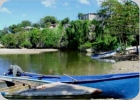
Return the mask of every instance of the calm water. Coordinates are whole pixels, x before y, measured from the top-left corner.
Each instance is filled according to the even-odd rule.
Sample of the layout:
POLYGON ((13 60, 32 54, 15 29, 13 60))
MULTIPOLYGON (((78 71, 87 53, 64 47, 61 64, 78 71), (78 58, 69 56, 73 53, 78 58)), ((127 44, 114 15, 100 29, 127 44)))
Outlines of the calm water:
POLYGON ((1 75, 6 71, 10 64, 16 64, 20 66, 24 71, 40 73, 45 74, 56 74, 63 75, 61 74, 76 75, 86 75, 99 74, 103 74, 108 72, 111 67, 111 63, 99 62, 95 60, 93 60, 84 53, 78 52, 65 52, 59 51, 57 52, 44 53, 38 54, 24 54, 18 55, 0 55, 0 73, 1 75))

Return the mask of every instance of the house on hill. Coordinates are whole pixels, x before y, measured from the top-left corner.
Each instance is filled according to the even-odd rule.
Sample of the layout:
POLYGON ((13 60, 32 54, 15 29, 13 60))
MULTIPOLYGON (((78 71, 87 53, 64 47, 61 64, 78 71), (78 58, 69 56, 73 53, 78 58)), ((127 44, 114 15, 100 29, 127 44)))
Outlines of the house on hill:
POLYGON ((87 13, 89 14, 84 14, 80 17, 83 17, 79 19, 86 20, 94 20, 92 19, 97 20, 98 20, 98 21, 103 19, 104 17, 105 16, 95 13, 87 13))

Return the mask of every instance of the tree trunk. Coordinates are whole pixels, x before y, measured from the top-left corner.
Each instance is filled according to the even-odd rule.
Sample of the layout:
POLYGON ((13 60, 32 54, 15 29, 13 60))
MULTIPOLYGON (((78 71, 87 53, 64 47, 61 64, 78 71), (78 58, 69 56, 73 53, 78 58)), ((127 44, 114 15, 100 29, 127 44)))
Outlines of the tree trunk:
POLYGON ((136 48, 136 53, 139 54, 139 48, 138 50, 139 42, 139 35, 136 35, 136 39, 137 43, 136 48))

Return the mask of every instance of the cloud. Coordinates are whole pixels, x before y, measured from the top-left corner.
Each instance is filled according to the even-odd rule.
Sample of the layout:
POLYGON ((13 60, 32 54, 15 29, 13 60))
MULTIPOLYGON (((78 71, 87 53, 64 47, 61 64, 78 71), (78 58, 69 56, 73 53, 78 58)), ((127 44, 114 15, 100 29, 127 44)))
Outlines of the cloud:
POLYGON ((6 13, 10 14, 11 12, 7 9, 9 8, 2 7, 1 9, 0 7, 0 12, 5 13, 6 13))
POLYGON ((100 7, 101 4, 104 0, 96 0, 97 3, 100 7))
POLYGON ((90 5, 90 4, 89 0, 80 0, 78 1, 82 4, 90 5))
POLYGON ((66 2, 62 5, 66 6, 70 5, 66 2))
POLYGON ((0 0, 0 8, 3 4, 4 3, 9 0, 0 0))
POLYGON ((56 8, 55 4, 57 0, 42 0, 41 2, 44 6, 52 8, 56 8))

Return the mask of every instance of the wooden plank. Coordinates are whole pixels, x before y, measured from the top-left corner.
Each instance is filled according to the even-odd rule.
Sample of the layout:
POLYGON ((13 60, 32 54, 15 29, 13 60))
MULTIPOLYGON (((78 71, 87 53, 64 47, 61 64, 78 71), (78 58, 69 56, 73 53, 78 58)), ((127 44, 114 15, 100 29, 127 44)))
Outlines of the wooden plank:
POLYGON ((14 77, 4 76, 0 76, 0 80, 11 82, 15 83, 16 82, 22 83, 33 86, 37 86, 49 83, 52 83, 50 81, 46 81, 33 79, 30 79, 26 77, 14 77))
POLYGON ((62 97, 66 98, 78 96, 87 96, 87 95, 89 96, 96 95, 101 93, 101 90, 99 89, 93 88, 82 86, 69 84, 57 82, 53 82, 42 80, 30 79, 28 78, 16 77, 0 76, 0 79, 5 80, 9 79, 10 81, 10 78, 12 82, 14 81, 26 83, 27 80, 28 83, 31 82, 30 85, 33 86, 31 85, 35 86, 34 83, 36 84, 36 88, 29 89, 28 87, 26 88, 22 88, 24 87, 20 88, 20 87, 15 89, 11 89, 11 91, 2 92, 4 93, 2 94, 6 97, 16 97, 18 98, 19 96, 23 98, 34 97, 36 98, 41 97, 53 98, 62 97), (18 90, 24 90, 22 91, 18 92, 20 91, 18 90))
POLYGON ((19 99, 19 97, 23 99, 24 98, 38 98, 42 97, 53 98, 73 98, 79 96, 87 97, 87 96, 89 97, 97 95, 101 93, 101 90, 99 89, 93 88, 82 86, 75 85, 69 84, 60 83, 56 82, 56 83, 47 84, 36 87, 36 88, 24 90, 19 92, 20 91, 13 93, 6 92, 4 96, 6 97, 17 98, 19 99))
POLYGON ((3 83, 5 81, 0 80, 0 83, 3 83))
POLYGON ((24 86, 21 84, 18 85, 9 87, 0 88, 0 92, 5 91, 8 89, 14 88, 17 87, 24 86))
POLYGON ((10 89, 4 92, 8 92, 10 94, 17 92, 23 90, 21 91, 29 89, 29 86, 26 85, 26 86, 17 87, 12 89, 10 89))

